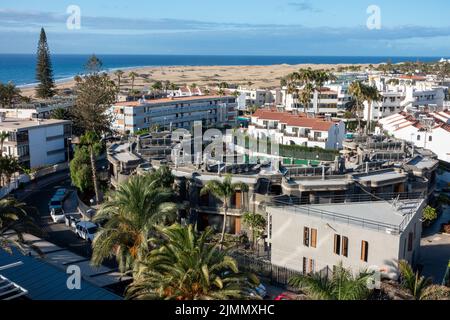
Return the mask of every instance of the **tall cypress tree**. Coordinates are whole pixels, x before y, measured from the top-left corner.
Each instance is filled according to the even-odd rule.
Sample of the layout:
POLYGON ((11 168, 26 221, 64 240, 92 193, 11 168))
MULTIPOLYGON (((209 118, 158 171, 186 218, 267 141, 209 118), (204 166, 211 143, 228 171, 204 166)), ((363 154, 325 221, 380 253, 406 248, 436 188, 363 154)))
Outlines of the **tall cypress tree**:
POLYGON ((55 85, 53 77, 53 72, 50 57, 50 52, 48 47, 46 34, 44 28, 41 28, 41 30, 37 53, 36 78, 39 83, 36 90, 37 97, 42 98, 48 98, 52 97, 55 93, 55 85))

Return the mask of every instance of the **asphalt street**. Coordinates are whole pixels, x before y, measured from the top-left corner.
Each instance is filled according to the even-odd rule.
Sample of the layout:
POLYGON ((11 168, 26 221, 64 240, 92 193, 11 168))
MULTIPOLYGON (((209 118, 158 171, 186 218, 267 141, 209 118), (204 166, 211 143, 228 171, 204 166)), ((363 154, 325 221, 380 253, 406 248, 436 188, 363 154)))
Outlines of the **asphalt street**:
MULTIPOLYGON (((41 219, 40 223, 42 228, 45 233, 43 238, 50 242, 67 249, 79 255, 90 258, 92 252, 90 244, 86 241, 78 238, 72 230, 66 227, 64 223, 57 224, 53 222, 50 216, 48 205, 51 198, 58 188, 64 188, 71 189, 70 179, 68 178, 61 181, 52 183, 40 188, 32 193, 24 200, 27 204, 36 208, 39 212, 41 219)), ((64 208, 67 209, 67 201, 64 208)), ((75 211, 76 205, 75 203, 75 208, 71 208, 75 211)))

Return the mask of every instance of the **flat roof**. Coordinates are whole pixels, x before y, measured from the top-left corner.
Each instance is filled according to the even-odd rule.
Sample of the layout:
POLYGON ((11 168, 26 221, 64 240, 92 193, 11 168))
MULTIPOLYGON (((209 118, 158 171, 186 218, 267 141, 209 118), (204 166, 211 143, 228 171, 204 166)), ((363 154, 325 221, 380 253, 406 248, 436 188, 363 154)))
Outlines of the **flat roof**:
POLYGON ((136 161, 140 159, 140 158, 131 152, 129 151, 130 143, 125 143, 123 144, 113 144, 113 145, 109 147, 108 151, 111 152, 109 155, 114 158, 121 162, 125 163, 131 161, 136 161))
POLYGON ((227 95, 223 96, 217 95, 200 95, 198 96, 177 97, 169 98, 165 98, 146 100, 142 101, 142 100, 138 101, 120 102, 115 103, 114 106, 120 106, 135 107, 153 105, 167 103, 174 103, 191 101, 202 100, 215 99, 219 99, 234 98, 234 96, 227 95))
POLYGON ((363 228, 371 229, 375 229, 379 231, 384 231, 391 228, 393 231, 402 232, 404 227, 408 225, 403 222, 410 220, 424 200, 422 199, 411 199, 409 200, 398 200, 395 205, 393 201, 385 201, 340 203, 305 205, 295 205, 277 206, 270 208, 273 210, 279 210, 295 214, 305 214, 311 217, 315 215, 319 218, 345 224, 350 224, 359 226, 363 228))
POLYGON ((107 290, 93 285, 82 278, 81 281, 81 288, 72 290, 67 287, 68 274, 62 270, 35 257, 23 255, 14 248, 12 255, 0 249, 0 266, 21 262, 21 264, 0 271, 0 274, 7 278, 28 291, 28 297, 34 300, 121 300, 122 298, 107 290))
POLYGON ((355 180, 361 182, 384 182, 382 181, 397 179, 406 178, 407 175, 404 173, 400 173, 393 171, 389 171, 391 172, 375 173, 369 174, 364 176, 354 177, 355 180))
POLYGON ((40 119, 39 122, 35 119, 30 119, 10 118, 6 118, 0 122, 0 131, 14 131, 22 129, 26 129, 39 127, 68 124, 72 122, 68 120, 46 119, 40 119))

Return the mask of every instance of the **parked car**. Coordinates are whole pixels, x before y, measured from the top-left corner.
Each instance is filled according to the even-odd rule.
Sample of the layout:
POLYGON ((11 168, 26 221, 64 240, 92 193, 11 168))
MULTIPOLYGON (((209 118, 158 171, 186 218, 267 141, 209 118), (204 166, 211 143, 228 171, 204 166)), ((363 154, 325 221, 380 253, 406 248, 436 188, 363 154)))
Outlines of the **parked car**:
POLYGON ((266 287, 262 284, 260 284, 257 288, 256 286, 256 290, 259 296, 264 299, 265 298, 267 297, 267 292, 266 287))
POLYGON ((54 196, 58 196, 64 199, 68 196, 69 192, 69 190, 65 188, 61 188, 57 190, 54 196))
POLYGON ((98 229, 98 225, 88 221, 81 221, 76 224, 76 232, 77 236, 89 242, 92 242, 98 229))
POLYGON ((64 200, 62 197, 58 196, 55 196, 50 200, 49 205, 49 211, 51 212, 52 209, 61 209, 63 208, 63 204, 64 200))
POLYGON ((287 292, 283 293, 279 295, 274 299, 275 301, 290 300, 296 300, 295 297, 295 295, 291 293, 290 293, 287 292))
POLYGON ((64 208, 52 208, 50 212, 50 215, 54 223, 63 223, 65 220, 65 213, 63 209, 64 208))
POLYGON ((65 217, 65 224, 66 226, 74 229, 74 231, 75 231, 77 223, 81 221, 82 217, 82 215, 78 213, 72 213, 70 214, 66 214, 65 217))

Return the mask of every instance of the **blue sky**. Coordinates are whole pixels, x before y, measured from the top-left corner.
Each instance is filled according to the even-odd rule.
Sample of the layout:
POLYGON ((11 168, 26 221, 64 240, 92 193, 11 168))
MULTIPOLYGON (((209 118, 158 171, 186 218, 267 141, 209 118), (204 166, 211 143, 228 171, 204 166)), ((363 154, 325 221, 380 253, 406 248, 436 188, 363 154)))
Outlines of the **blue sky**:
POLYGON ((440 56, 450 56, 450 2, 446 0, 411 1, 401 0, 347 0, 343 1, 327 0, 173 0, 169 1, 141 0, 126 1, 104 0, 47 0, 43 1, 27 0, 4 0, 0 5, 0 53, 34 53, 40 27, 46 28, 52 53, 82 53, 173 54, 325 55, 440 56), (68 30, 66 26, 67 15, 66 10, 69 5, 77 5, 81 10, 81 30, 68 30), (366 9, 371 5, 377 5, 381 11, 381 30, 369 30, 365 24, 369 16, 366 9))

